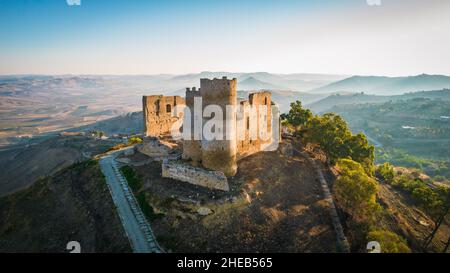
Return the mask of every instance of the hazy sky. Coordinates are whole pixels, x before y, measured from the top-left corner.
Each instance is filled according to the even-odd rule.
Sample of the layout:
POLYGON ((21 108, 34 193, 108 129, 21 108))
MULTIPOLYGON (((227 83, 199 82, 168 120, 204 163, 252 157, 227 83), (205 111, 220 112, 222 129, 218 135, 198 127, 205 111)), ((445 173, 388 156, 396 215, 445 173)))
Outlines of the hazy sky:
POLYGON ((66 0, 0 0, 0 74, 128 74, 191 73, 203 71, 231 71, 238 72, 265 71, 277 73, 323 73, 373 75, 450 74, 450 0, 382 0, 381 5, 368 5, 367 1, 376 2, 381 0, 323 0, 297 1, 233 0, 222 1, 206 0, 160 1, 138 0, 81 0, 81 6, 69 6, 66 0))

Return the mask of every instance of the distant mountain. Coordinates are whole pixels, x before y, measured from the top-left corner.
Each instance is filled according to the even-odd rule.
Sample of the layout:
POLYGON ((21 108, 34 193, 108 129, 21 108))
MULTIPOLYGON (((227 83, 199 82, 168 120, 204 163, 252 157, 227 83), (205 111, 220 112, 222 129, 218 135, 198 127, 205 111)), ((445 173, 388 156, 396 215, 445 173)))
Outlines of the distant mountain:
POLYGON ((91 94, 100 90, 108 92, 115 92, 120 93, 127 92, 151 94, 166 94, 169 92, 178 92, 188 87, 199 86, 200 78, 221 78, 225 76, 229 78, 237 78, 238 82, 242 82, 249 78, 251 78, 265 83, 255 85, 257 86, 276 88, 282 87, 282 89, 303 92, 316 88, 347 78, 349 76, 321 74, 277 74, 266 72, 252 72, 248 73, 219 71, 219 72, 204 71, 199 73, 176 75, 163 74, 151 75, 51 75, 14 75, 0 76, 0 96, 13 96, 17 97, 32 96, 35 100, 37 92, 42 93, 48 93, 52 95, 56 93, 66 92, 64 95, 70 95, 65 91, 72 92, 82 92, 88 90, 91 94))
POLYGON ((286 88, 278 86, 275 85, 267 82, 264 82, 253 77, 249 77, 239 82, 238 83, 238 90, 257 90, 266 89, 270 90, 277 89, 286 89, 286 88))
POLYGON ((345 78, 348 76, 321 74, 309 74, 305 73, 301 74, 277 74, 265 72, 236 73, 228 72, 216 72, 204 71, 199 73, 180 75, 165 80, 165 86, 174 89, 181 89, 188 86, 198 86, 201 78, 221 78, 225 76, 229 78, 238 78, 238 90, 246 90, 255 89, 253 86, 258 87, 257 89, 280 89, 298 91, 302 92, 323 86, 345 78), (250 78, 248 85, 240 86, 243 84, 247 84, 245 81, 250 78), (263 84, 256 82, 257 81, 263 82, 263 84), (255 80, 255 85, 251 82, 255 80))
POLYGON ((422 75, 403 77, 391 77, 369 76, 354 76, 311 90, 311 92, 325 93, 342 92, 362 92, 380 95, 398 95, 407 92, 422 91, 437 90, 446 88, 450 88, 450 77, 442 75, 434 75, 420 74, 422 75))
POLYGON ((197 86, 199 83, 201 78, 211 78, 209 79, 216 78, 221 78, 225 76, 229 78, 236 78, 241 77, 242 73, 219 72, 202 71, 204 72, 187 74, 177 75, 171 78, 170 81, 181 82, 196 82, 197 86))
POLYGON ((419 98, 438 99, 450 101, 450 89, 442 89, 444 90, 430 91, 424 91, 418 92, 406 93, 402 95, 387 96, 377 95, 369 95, 364 93, 348 94, 334 94, 315 102, 311 103, 305 103, 307 107, 317 113, 321 113, 329 110, 336 106, 347 105, 359 104, 372 103, 382 103, 391 101, 395 101, 411 99, 419 98))
POLYGON ((330 109, 336 106, 351 104, 375 103, 385 102, 390 100, 390 96, 385 96, 369 95, 362 93, 355 94, 350 94, 344 95, 338 94, 334 94, 315 102, 305 106, 310 109, 316 113, 321 113, 330 109))
POLYGON ((83 131, 87 132, 88 131, 96 130, 105 132, 107 135, 120 134, 137 134, 143 132, 143 112, 132 112, 107 119, 88 125, 75 128, 65 131, 71 131, 76 132, 83 131))
MULTIPOLYGON (((274 102, 278 104, 281 113, 285 113, 289 111, 290 107, 290 103, 295 102, 293 101, 300 100, 304 105, 309 104, 318 101, 330 95, 328 94, 314 94, 310 93, 298 92, 286 90, 272 90, 271 93, 272 93, 271 97, 274 102)), ((247 99, 251 91, 238 91, 238 95, 240 98, 247 99)))

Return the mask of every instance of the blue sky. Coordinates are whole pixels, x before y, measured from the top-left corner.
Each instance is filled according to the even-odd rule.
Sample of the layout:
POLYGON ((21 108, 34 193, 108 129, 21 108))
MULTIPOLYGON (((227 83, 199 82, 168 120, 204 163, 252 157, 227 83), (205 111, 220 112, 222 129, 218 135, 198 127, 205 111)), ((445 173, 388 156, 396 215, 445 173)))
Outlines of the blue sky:
POLYGON ((448 14, 450 10, 450 1, 440 0, 384 0, 381 6, 370 6, 363 0, 270 1, 266 0, 215 1, 211 0, 158 1, 140 0, 81 0, 81 6, 68 6, 65 0, 0 0, 0 74, 32 73, 37 74, 134 74, 189 73, 207 70, 248 71, 265 71, 283 73, 312 72, 350 74, 372 74, 399 75, 425 73, 450 74, 449 38, 450 21, 448 14))

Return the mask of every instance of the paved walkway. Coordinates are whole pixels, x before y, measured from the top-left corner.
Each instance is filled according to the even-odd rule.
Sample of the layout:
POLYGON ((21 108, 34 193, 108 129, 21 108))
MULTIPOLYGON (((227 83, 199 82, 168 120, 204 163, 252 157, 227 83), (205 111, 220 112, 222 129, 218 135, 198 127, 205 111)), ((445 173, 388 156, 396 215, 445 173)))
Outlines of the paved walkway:
POLYGON ((309 155, 309 154, 303 151, 301 152, 295 149, 293 150, 305 158, 310 162, 318 176, 324 195, 324 198, 329 204, 331 220, 336 234, 339 248, 339 251, 349 253, 350 251, 350 247, 346 237, 343 230, 336 208, 335 204, 327 183, 325 179, 322 171, 317 164, 309 155))
POLYGON ((120 171, 115 159, 119 154, 123 153, 124 149, 106 155, 100 159, 100 167, 105 176, 110 192, 125 231, 130 241, 134 253, 160 253, 162 250, 156 241, 150 226, 147 220, 141 210, 134 196, 127 183, 125 178, 120 171))

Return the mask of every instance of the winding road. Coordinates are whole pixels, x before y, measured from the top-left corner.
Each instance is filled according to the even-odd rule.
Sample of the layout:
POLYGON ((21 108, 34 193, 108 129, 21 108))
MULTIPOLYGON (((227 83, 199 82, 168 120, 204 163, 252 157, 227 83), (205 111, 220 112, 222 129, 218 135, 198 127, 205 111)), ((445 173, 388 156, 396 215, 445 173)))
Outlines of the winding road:
POLYGON ((127 149, 131 149, 134 147, 130 147, 122 150, 115 151, 100 158, 100 166, 102 171, 105 176, 112 198, 125 231, 130 241, 134 253, 160 253, 163 251, 157 243, 150 226, 147 220, 141 210, 125 178, 120 171, 115 158, 127 149))

